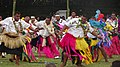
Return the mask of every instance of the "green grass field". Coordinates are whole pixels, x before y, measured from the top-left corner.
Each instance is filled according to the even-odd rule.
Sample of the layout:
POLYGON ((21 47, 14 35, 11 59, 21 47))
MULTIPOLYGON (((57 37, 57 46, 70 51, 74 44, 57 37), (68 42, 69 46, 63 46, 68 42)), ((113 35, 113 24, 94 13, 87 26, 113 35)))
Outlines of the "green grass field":
MULTIPOLYGON (((10 56, 11 55, 7 55, 6 58, 0 58, 0 67, 45 67, 46 64, 47 62, 50 63, 48 62, 52 63, 56 63, 56 66, 59 67, 61 63, 61 61, 60 63, 61 59, 51 59, 45 58, 43 57, 38 59, 39 62, 33 63, 24 62, 20 61, 20 65, 18 66, 13 62, 11 62, 8 60, 10 56), (46 62, 46 63, 42 63, 42 62, 46 62)), ((110 61, 108 62, 104 62, 104 59, 101 60, 101 61, 91 64, 88 65, 82 64, 85 65, 85 67, 110 67, 113 61, 116 60, 120 60, 120 56, 113 56, 113 58, 108 60, 110 61)), ((72 64, 70 60, 67 62, 67 63, 66 67, 74 67, 76 66, 72 64)))

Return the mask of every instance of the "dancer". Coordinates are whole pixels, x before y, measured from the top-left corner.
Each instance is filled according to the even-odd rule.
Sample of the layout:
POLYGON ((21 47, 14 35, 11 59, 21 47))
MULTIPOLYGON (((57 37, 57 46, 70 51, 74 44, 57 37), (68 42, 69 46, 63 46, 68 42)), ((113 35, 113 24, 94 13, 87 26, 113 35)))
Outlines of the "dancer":
MULTIPOLYGON (((112 36, 111 40, 112 42, 111 47, 113 56, 114 55, 119 55, 120 53, 120 48, 118 34, 118 18, 117 18, 115 13, 112 13, 110 19, 109 17, 106 21, 107 25, 107 29, 112 36)), ((112 56, 111 55, 111 57, 112 57, 112 56)))
MULTIPOLYGON (((15 17, 9 17, 3 20, 3 22, 2 20, 0 24, 4 27, 4 31, 0 36, 1 40, 0 40, 2 43, 2 45, 0 45, 0 51, 3 52, 7 52, 5 53, 16 55, 16 64, 19 65, 20 54, 21 55, 23 51, 23 46, 25 45, 26 41, 26 36, 23 36, 22 34, 24 29, 29 28, 33 30, 32 26, 31 28, 29 24, 24 21, 20 19, 21 13, 20 12, 16 12, 14 16, 15 17)), ((9 60, 13 62, 13 59, 15 58, 12 58, 9 60)))
POLYGON ((101 36, 97 35, 94 30, 87 22, 87 21, 86 17, 82 17, 82 19, 80 18, 74 18, 70 20, 70 21, 66 23, 62 30, 59 34, 62 34, 63 31, 65 31, 65 29, 68 29, 68 31, 62 39, 61 41, 61 45, 63 50, 62 55, 62 65, 61 63, 60 67, 64 67, 65 66, 68 59, 69 57, 72 61, 72 62, 76 64, 78 66, 76 67, 80 67, 83 59, 84 59, 86 64, 94 63, 92 62, 92 58, 88 45, 84 39, 84 35, 88 32, 86 31, 89 31, 94 35, 99 38, 101 38, 101 36))
POLYGON ((67 22, 71 20, 72 19, 77 17, 76 14, 75 10, 74 12, 73 10, 71 13, 71 16, 66 19, 67 22))
POLYGON ((103 46, 107 46, 105 47, 109 48, 111 44, 111 42, 108 36, 106 30, 105 32, 104 27, 107 25, 102 21, 102 17, 100 21, 96 21, 96 19, 95 18, 91 18, 89 21, 92 27, 96 28, 99 35, 100 33, 100 35, 104 37, 98 41, 100 42, 97 43, 98 50, 99 48, 100 50, 101 51, 103 56, 104 56, 105 62, 108 62, 107 55, 103 47, 103 46))
MULTIPOLYGON (((6 53, 5 52, 1 52, 2 58, 5 58, 6 53)), ((0 35, 3 31, 3 28, 4 27, 0 26, 0 35)), ((2 16, 0 16, 0 23, 2 20, 2 16)), ((1 41, 0 43, 1 45, 1 41)))
POLYGON ((40 35, 40 42, 42 43, 38 44, 38 47, 39 57, 40 55, 41 50, 45 53, 48 58, 59 58, 60 55, 58 50, 56 46, 56 35, 55 35, 53 23, 51 22, 51 18, 49 17, 45 17, 47 18, 43 21, 36 23, 36 24, 38 28, 42 28, 44 29, 40 30, 38 34, 40 35))
MULTIPOLYGON (((57 40, 58 50, 60 45, 61 48, 60 43, 60 38, 61 40, 62 36, 58 35, 59 31, 61 31, 66 22, 66 21, 60 18, 60 15, 55 15, 55 21, 53 23, 55 30, 55 32, 57 40)), ((65 32, 64 31, 64 33, 65 33, 65 32)))

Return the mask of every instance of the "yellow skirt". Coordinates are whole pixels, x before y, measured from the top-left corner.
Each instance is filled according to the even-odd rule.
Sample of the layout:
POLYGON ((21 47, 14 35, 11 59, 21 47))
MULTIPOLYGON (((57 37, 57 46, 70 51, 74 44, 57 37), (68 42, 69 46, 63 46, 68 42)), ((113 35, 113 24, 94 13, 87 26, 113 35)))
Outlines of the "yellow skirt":
POLYGON ((98 42, 98 40, 93 40, 91 37, 91 42, 90 46, 96 46, 98 42))
MULTIPOLYGON (((97 40, 93 40, 91 37, 91 42, 90 46, 93 47, 91 46, 96 46, 99 41, 97 40)), ((99 61, 103 58, 102 54, 100 50, 98 50, 98 52, 99 56, 97 61, 99 61)), ((95 61, 96 61, 96 57, 95 59, 92 60, 95 61)))
POLYGON ((83 63, 84 62, 87 64, 93 63, 92 60, 92 56, 88 45, 84 38, 80 38, 76 39, 76 44, 75 49, 78 50, 79 50, 80 54, 86 58, 87 59, 83 59, 83 63))

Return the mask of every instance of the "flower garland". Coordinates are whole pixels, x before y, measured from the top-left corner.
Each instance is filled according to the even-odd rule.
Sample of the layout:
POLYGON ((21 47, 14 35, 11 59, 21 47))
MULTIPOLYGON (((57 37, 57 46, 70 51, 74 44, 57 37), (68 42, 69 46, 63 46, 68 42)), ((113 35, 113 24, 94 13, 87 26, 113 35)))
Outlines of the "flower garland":
POLYGON ((114 28, 113 31, 116 32, 115 29, 116 31, 117 27, 118 21, 117 23, 118 19, 116 18, 117 19, 113 22, 115 22, 115 26, 112 25, 112 24, 113 21, 108 23, 114 28))
POLYGON ((45 22, 44 26, 45 24, 45 27, 50 34, 54 34, 54 27, 51 21, 49 25, 48 26, 45 22))
POLYGON ((89 25, 88 24, 84 24, 82 23, 82 19, 80 17, 76 26, 77 29, 80 25, 81 26, 85 34, 87 34, 87 33, 89 30, 89 25))
POLYGON ((13 23, 17 32, 17 34, 21 33, 23 30, 23 28, 21 22, 19 22, 20 27, 20 31, 16 25, 15 21, 13 21, 13 23))
MULTIPOLYGON (((51 21, 49 25, 45 24, 47 23, 45 21, 44 25, 48 32, 53 35, 53 37, 56 37, 54 33, 54 27, 51 21)), ((42 47, 46 46, 46 39, 44 38, 47 38, 43 36, 43 38, 42 47)), ((52 36, 50 36, 50 39, 52 43, 54 43, 52 36)), ((45 31, 44 34, 46 33, 45 31)))

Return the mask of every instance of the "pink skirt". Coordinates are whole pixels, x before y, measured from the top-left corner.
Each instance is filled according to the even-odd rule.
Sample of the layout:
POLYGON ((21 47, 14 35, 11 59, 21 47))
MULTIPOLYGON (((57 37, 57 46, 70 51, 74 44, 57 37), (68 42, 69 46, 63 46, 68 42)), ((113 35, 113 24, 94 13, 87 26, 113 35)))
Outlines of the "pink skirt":
MULTIPOLYGON (((54 42, 53 44, 51 40, 49 36, 48 38, 47 36, 46 41, 47 39, 46 43, 47 41, 46 46, 42 47, 42 44, 38 44, 38 48, 39 58, 41 55, 40 54, 42 50, 46 56, 46 57, 50 58, 54 58, 56 56, 60 56, 59 50, 57 49, 56 44, 56 40, 53 36, 54 42)), ((40 38, 41 42, 43 42, 43 38, 42 37, 40 38)))
POLYGON ((113 51, 112 53, 115 55, 120 55, 120 47, 119 40, 118 36, 113 36, 111 40, 112 42, 111 49, 112 47, 113 51))
POLYGON ((67 32, 63 38, 62 37, 61 44, 63 51, 65 51, 69 58, 72 60, 71 56, 78 56, 80 59, 81 61, 83 57, 80 55, 81 54, 77 52, 75 48, 76 44, 76 38, 70 34, 68 33, 67 32))
POLYGON ((119 40, 118 36, 113 36, 111 40, 112 43, 110 47, 103 46, 107 55, 111 58, 113 54, 114 55, 120 55, 120 47, 119 40))

